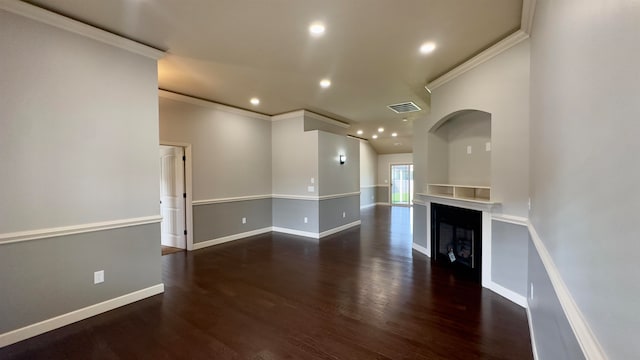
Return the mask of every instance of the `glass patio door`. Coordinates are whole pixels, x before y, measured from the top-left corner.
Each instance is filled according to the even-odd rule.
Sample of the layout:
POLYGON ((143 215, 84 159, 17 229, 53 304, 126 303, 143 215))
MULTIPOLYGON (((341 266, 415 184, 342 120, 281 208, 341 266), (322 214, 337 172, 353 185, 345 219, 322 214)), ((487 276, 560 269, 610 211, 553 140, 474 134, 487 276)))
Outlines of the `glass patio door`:
POLYGON ((413 164, 397 164, 395 165, 391 165, 391 205, 400 205, 411 206, 413 199, 413 164))

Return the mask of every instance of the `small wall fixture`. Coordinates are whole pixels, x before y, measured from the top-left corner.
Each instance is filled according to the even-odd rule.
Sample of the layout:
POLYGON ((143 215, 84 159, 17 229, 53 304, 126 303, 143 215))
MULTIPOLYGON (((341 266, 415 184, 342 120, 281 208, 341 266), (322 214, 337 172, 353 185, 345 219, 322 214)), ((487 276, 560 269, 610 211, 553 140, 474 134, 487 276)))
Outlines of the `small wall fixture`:
POLYGON ((339 155, 339 161, 340 165, 346 164, 345 163, 346 159, 346 156, 344 155, 339 155))

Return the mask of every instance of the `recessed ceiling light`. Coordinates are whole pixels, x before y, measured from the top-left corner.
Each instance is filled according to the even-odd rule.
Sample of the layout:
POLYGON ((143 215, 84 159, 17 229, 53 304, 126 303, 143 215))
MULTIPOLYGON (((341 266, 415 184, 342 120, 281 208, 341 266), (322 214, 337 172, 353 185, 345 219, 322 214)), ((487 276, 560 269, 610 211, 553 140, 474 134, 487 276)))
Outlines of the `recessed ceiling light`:
POLYGON ((390 135, 393 137, 397 137, 397 133, 395 132, 390 135))
POLYGON ((378 127, 378 132, 382 133, 383 131, 384 133, 384 128, 380 127, 379 129, 378 127))
POLYGON ((255 105, 259 105, 260 104, 260 100, 259 99, 254 97, 255 98, 251 98, 250 100, 251 104, 255 105))
POLYGON ((321 36, 325 31, 325 26, 323 23, 319 22, 313 22, 309 27, 309 32, 314 36, 321 36))
POLYGON ((436 47, 435 43, 431 42, 426 42, 420 46, 420 52, 423 54, 428 54, 434 51, 436 47))
POLYGON ((363 131, 362 130, 358 130, 357 133, 358 135, 362 135, 363 133, 363 131))
POLYGON ((331 86, 331 81, 327 79, 324 79, 320 81, 320 86, 323 88, 327 88, 331 86))
POLYGON ((377 139, 379 137, 377 136, 379 135, 376 134, 372 135, 373 140, 374 139, 377 139))

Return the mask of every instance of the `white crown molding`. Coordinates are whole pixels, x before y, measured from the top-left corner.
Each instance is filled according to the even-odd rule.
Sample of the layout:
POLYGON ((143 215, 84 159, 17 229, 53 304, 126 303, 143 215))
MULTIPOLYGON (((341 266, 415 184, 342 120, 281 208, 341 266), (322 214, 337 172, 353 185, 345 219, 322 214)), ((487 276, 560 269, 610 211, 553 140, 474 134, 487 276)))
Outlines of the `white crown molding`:
POLYGON ((195 206, 211 204, 224 203, 234 202, 247 201, 264 199, 268 199, 272 198, 272 194, 263 194, 265 195, 260 195, 244 196, 238 197, 220 198, 200 200, 192 201, 192 205, 195 206))
POLYGON ((132 218, 101 222, 59 227, 8 233, 0 234, 0 245, 12 243, 40 239, 54 237, 93 232, 149 224, 158 223, 162 220, 161 216, 155 215, 144 217, 132 218))
POLYGON ((230 113, 249 117, 262 120, 271 121, 271 116, 266 115, 255 112, 213 102, 214 101, 205 100, 189 96, 173 92, 167 90, 159 89, 158 92, 160 97, 173 100, 191 104, 210 108, 230 113))
POLYGON ((304 116, 323 122, 327 123, 331 125, 336 126, 347 129, 351 127, 351 125, 319 114, 306 110, 304 110, 304 116))
POLYGON ((412 243, 412 249, 428 257, 430 257, 430 255, 427 249, 427 248, 415 243, 412 243))
POLYGON ((33 324, 15 330, 0 334, 0 348, 10 345, 15 343, 44 333, 88 318, 135 302, 164 292, 164 284, 158 284, 153 286, 93 305, 33 324))
POLYGON ((432 91, 480 65, 493 58, 516 45, 529 38, 528 34, 522 30, 518 30, 504 39, 477 55, 443 75, 428 83, 426 87, 428 90, 432 91))
POLYGON ((161 58, 165 55, 164 51, 140 43, 72 19, 42 8, 17 0, 0 0, 0 9, 46 24, 110 45, 156 60, 161 58))
POLYGON ((297 118, 303 119, 305 111, 303 110, 297 110, 291 112, 275 115, 271 117, 271 121, 275 121, 286 120, 290 119, 297 118))
POLYGON ((530 221, 528 224, 529 234, 547 273, 559 301, 586 359, 593 360, 602 360, 607 359, 606 355, 600 344, 573 298, 568 288, 564 282, 550 254, 538 234, 533 224, 530 221))
POLYGON ((205 241, 192 244, 194 245, 192 250, 196 250, 228 242, 237 240, 248 237, 270 232, 272 231, 272 227, 267 227, 259 229, 231 235, 223 237, 205 241))
POLYGON ((521 19, 521 30, 530 36, 532 29, 535 12, 536 4, 536 0, 523 0, 523 3, 521 19))

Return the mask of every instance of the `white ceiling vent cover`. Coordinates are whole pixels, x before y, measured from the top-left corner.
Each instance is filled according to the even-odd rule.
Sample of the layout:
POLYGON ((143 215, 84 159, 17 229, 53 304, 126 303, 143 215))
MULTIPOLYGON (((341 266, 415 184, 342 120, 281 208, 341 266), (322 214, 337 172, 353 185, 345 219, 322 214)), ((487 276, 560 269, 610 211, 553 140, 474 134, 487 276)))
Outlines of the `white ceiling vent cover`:
POLYGON ((391 110, 398 114, 405 113, 414 112, 422 110, 419 106, 412 102, 404 102, 406 103, 402 103, 390 105, 386 106, 391 110))

